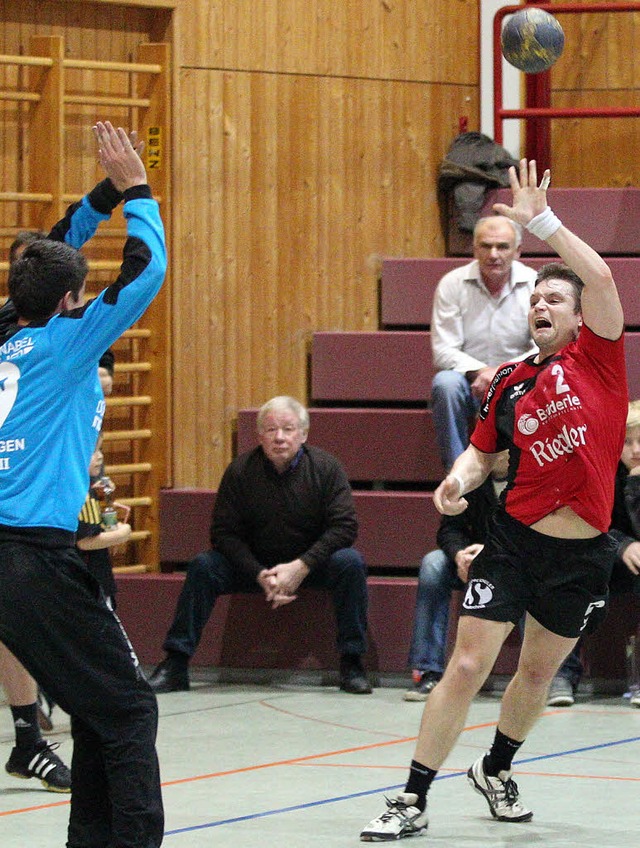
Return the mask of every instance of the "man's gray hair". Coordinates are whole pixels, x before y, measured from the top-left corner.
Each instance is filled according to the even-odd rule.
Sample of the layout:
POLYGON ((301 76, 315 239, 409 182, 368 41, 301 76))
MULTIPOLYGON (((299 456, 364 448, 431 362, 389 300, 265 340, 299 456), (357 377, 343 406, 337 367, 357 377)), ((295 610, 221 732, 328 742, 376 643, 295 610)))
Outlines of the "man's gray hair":
POLYGON ((257 417, 257 429, 260 433, 264 419, 269 412, 280 411, 287 411, 293 413, 298 419, 301 428, 305 433, 309 431, 310 421, 308 410, 297 400, 290 396, 275 396, 269 400, 259 409, 257 417))
POLYGON ((474 243, 479 227, 488 221, 494 221, 498 220, 506 222, 511 225, 514 232, 515 241, 514 239, 515 248, 518 248, 522 244, 523 232, 522 226, 518 222, 514 221, 506 216, 499 215, 480 216, 474 227, 473 235, 474 243))

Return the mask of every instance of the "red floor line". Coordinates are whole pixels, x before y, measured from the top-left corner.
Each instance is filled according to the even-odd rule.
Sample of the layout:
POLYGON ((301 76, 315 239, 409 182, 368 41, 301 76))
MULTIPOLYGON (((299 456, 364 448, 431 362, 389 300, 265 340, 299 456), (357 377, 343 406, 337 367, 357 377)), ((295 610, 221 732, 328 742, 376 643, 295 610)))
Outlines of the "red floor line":
MULTIPOLYGON (((640 782, 640 777, 625 777, 609 775, 579 774, 568 773, 536 772, 517 769, 517 778, 530 776, 564 778, 575 779, 640 782)), ((293 763, 296 767, 321 768, 338 768, 361 769, 390 770, 398 770, 407 771, 407 766, 389 766, 365 764, 347 763, 293 763)), ((441 768, 438 772, 447 772, 455 774, 465 774, 468 769, 452 768, 441 768)))

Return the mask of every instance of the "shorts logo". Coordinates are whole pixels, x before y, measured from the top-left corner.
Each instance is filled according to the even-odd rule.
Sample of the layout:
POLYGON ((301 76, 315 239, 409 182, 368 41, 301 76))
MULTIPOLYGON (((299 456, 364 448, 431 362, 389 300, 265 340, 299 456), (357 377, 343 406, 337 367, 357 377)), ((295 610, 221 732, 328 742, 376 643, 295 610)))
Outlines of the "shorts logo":
POLYGON ((537 430, 539 426, 539 421, 530 414, 524 414, 518 419, 517 426, 518 430, 524 435, 533 435, 537 430))
POLYGON ((469 582, 462 606, 466 609, 481 609, 486 607, 489 602, 493 599, 494 593, 494 586, 486 580, 480 579, 473 579, 469 582))
POLYGON ((604 608, 606 604, 604 600, 598 600, 600 601, 590 602, 586 610, 584 618, 583 623, 580 629, 581 632, 586 628, 590 616, 592 612, 596 609, 600 608, 604 608))

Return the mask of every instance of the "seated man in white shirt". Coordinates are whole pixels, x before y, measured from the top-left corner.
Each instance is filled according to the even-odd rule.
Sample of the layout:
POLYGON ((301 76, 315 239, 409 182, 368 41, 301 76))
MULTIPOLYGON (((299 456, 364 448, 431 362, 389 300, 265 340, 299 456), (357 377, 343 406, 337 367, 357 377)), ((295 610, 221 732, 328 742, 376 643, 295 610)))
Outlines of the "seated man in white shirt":
POLYGON ((474 261, 444 275, 436 287, 431 324, 431 333, 435 374, 432 386, 431 405, 442 462, 447 471, 469 444, 469 421, 474 418, 482 398, 500 364, 506 361, 525 358, 534 352, 527 322, 530 298, 537 272, 518 261, 522 235, 519 225, 505 217, 496 215, 480 218, 474 229, 474 261))

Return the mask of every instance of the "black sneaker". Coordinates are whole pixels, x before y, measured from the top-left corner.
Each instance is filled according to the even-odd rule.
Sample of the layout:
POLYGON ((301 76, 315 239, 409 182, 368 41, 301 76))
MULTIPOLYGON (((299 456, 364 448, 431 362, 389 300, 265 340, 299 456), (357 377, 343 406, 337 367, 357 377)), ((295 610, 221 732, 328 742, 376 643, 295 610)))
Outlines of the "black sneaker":
POLYGON ((190 685, 187 663, 179 662, 172 656, 167 656, 155 669, 149 679, 149 683, 151 687, 156 694, 180 691, 189 691, 190 685))
POLYGON ((5 766, 6 771, 12 776, 23 779, 39 778, 44 787, 49 791, 61 793, 71 793, 71 776, 70 771, 54 751, 58 747, 58 743, 50 743, 42 740, 33 748, 29 749, 13 748, 10 757, 5 766))
POLYGON ((413 687, 405 692, 403 698, 405 701, 420 702, 426 701, 429 695, 438 682, 440 681, 441 677, 438 673, 430 671, 423 672, 418 682, 414 683, 413 687))
POLYGON ((340 667, 340 689, 351 694, 372 694, 372 688, 367 678, 361 659, 359 655, 345 654, 341 656, 340 667))

